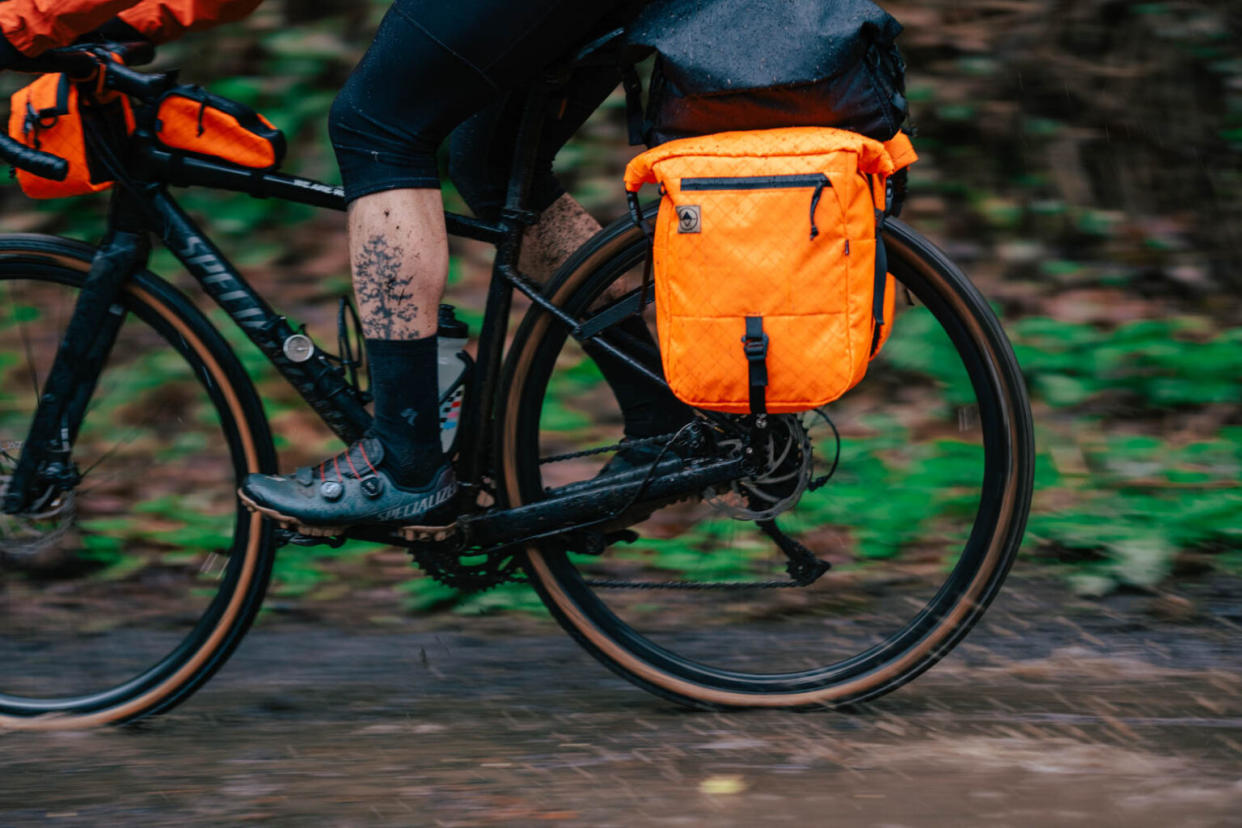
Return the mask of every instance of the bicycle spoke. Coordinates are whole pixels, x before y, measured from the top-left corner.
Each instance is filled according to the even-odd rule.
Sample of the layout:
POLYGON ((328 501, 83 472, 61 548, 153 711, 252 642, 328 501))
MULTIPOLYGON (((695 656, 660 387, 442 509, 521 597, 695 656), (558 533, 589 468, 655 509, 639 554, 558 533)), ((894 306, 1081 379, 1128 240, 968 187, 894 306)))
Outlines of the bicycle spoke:
MULTIPOLYGON (((228 375, 211 374, 208 368, 230 358, 226 350, 200 351, 168 320, 179 317, 200 343, 212 333, 186 306, 153 309, 152 302, 177 302, 175 292, 150 281, 142 293, 128 297, 116 344, 96 383, 74 442, 73 458, 84 470, 82 484, 43 505, 41 513, 5 517, 0 523, 6 601, 0 604, 0 659, 9 667, 0 676, 0 727, 37 712, 69 711, 82 704, 118 717, 148 711, 151 701, 135 709, 124 704, 159 687, 155 698, 173 702, 195 683, 195 674, 176 672, 200 651, 209 656, 228 638, 212 634, 223 625, 248 622, 244 615, 224 612, 244 568, 258 563, 247 521, 236 506, 239 424, 227 407, 218 407, 211 389, 221 387, 228 375)), ((27 325, 0 327, 0 350, 27 352, 38 376, 45 377, 68 317, 62 311, 77 294, 78 274, 45 267, 30 276, 22 263, 0 257, 0 292, 40 311, 27 325)), ((10 467, 40 398, 27 381, 27 366, 17 366, 6 375, 4 410, 0 412, 0 450, 10 467)), ((251 583, 262 590, 264 568, 252 573, 251 583)), ((239 385, 228 391, 237 400, 239 385)))
MULTIPOLYGON (((799 415, 767 415, 763 428, 752 418, 718 414, 703 423, 728 438, 706 442, 701 452, 747 451, 747 473, 732 484, 631 514, 630 538, 589 555, 539 550, 530 570, 563 624, 592 643, 592 652, 615 669, 680 701, 746 705, 770 696, 805 705, 807 698, 835 702, 838 685, 854 695, 881 692, 924 669, 936 654, 900 659, 969 624, 993 592, 979 592, 966 617, 948 613, 973 579, 992 576, 1016 550, 1016 538, 1006 535, 1001 556, 984 564, 990 544, 1015 515, 994 512, 1003 502, 987 495, 986 479, 1021 487, 1020 478, 1001 479, 1012 435, 1001 419, 959 399, 966 393, 1013 393, 996 385, 1002 369, 981 356, 976 330, 997 330, 982 302, 968 325, 954 316, 963 312, 938 297, 938 291, 972 291, 969 283, 925 247, 912 258, 907 235, 899 235, 891 249, 890 270, 921 302, 899 303, 890 338, 860 385, 830 406, 799 415), (925 368, 928 353, 937 354, 934 373, 925 368)), ((584 449, 621 436, 624 416, 611 388, 591 376, 589 353, 553 327, 542 329, 538 344, 516 343, 525 373, 513 381, 524 396, 510 403, 535 415, 516 418, 516 440, 507 447, 525 476, 511 501, 526 502, 584 485, 608 485, 607 454, 584 449)), ((627 229, 634 241, 624 252, 585 263, 564 310, 596 307, 602 294, 634 297, 647 247, 636 231, 627 229)), ((605 332, 618 317, 604 308, 584 315, 594 332, 605 332)), ((1024 403, 1019 391, 993 407, 1024 403)), ((1019 408, 1008 422, 1023 423, 1019 408)))
POLYGON ((19 329, 21 333, 22 346, 26 359, 26 363, 28 374, 32 389, 36 396, 40 393, 41 386, 35 364, 33 346, 30 340, 25 323, 19 323, 19 329))

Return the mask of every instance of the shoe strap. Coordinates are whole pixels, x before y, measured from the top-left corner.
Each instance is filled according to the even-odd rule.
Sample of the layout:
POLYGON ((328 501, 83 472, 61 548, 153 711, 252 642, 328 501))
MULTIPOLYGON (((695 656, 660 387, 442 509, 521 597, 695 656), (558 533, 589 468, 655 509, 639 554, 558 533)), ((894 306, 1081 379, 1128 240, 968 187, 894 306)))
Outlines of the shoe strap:
POLYGON ((377 468, 383 457, 382 445, 372 438, 365 438, 352 444, 344 451, 320 463, 316 469, 321 482, 332 478, 341 483, 350 478, 360 480, 379 475, 377 468))

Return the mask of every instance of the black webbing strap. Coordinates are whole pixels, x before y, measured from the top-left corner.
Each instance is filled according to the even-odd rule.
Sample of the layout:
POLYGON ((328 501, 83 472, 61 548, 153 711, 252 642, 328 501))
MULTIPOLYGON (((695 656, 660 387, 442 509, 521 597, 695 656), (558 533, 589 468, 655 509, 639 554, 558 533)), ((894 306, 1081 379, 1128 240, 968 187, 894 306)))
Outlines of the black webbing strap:
POLYGON ((768 382, 766 359, 769 337, 763 332, 762 316, 746 316, 745 321, 745 334, 741 339, 748 364, 749 402, 751 413, 766 413, 765 393, 768 382))
POLYGON ((634 146, 643 144, 645 129, 642 100, 642 85, 634 65, 626 64, 622 69, 622 83, 626 98, 626 108, 629 145, 634 146))
POLYGON ((884 211, 876 210, 876 235, 875 268, 873 291, 873 317, 875 322, 870 355, 874 356, 879 346, 883 327, 885 323, 884 315, 885 295, 885 290, 887 282, 887 254, 883 239, 883 229, 886 215, 884 211))
POLYGON ((636 193, 627 191, 626 195, 630 219, 634 225, 643 231, 648 243, 642 278, 642 301, 638 302, 633 315, 642 316, 646 296, 651 295, 654 248, 654 229, 651 223, 644 220, 638 198, 636 193))

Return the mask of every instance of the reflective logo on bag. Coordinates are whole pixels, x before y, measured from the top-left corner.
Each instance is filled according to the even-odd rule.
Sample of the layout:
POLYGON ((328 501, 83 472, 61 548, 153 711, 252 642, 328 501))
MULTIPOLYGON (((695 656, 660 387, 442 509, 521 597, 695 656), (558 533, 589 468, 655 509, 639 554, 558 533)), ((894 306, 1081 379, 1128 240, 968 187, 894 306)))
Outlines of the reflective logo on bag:
POLYGON ((678 225, 678 232, 682 234, 695 233, 700 233, 701 229, 701 209, 699 205, 684 205, 677 207, 678 225))

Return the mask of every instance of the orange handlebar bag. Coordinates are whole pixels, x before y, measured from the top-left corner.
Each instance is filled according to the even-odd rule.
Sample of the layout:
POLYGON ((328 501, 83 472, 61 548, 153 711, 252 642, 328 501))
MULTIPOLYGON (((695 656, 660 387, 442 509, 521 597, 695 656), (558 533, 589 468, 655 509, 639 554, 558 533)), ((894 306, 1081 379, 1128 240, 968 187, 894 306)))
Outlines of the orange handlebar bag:
POLYGON ((226 161, 251 169, 264 170, 275 168, 283 160, 286 148, 285 136, 262 115, 244 104, 208 92, 200 86, 183 85, 170 90, 160 99, 157 112, 156 135, 158 141, 166 147, 199 156, 226 161))
POLYGON ((633 194, 646 182, 659 182, 663 196, 654 228, 653 251, 658 332, 664 371, 674 395, 691 406, 729 413, 788 413, 813 409, 838 398, 863 378, 868 364, 888 336, 894 309, 892 277, 888 274, 881 236, 887 178, 898 168, 885 145, 855 133, 830 128, 800 127, 725 133, 671 141, 639 155, 626 167, 625 186, 633 194))
POLYGON ((81 108, 87 105, 103 110, 109 124, 118 123, 131 133, 134 128, 134 118, 129 100, 123 96, 112 94, 101 100, 88 102, 81 99, 78 87, 62 74, 45 74, 12 95, 9 122, 9 136, 30 148, 50 153, 69 161, 68 175, 61 182, 47 179, 21 169, 16 169, 16 177, 24 193, 29 197, 43 199, 74 196, 106 190, 113 185, 106 171, 93 161, 86 144, 81 108))

